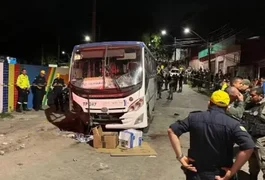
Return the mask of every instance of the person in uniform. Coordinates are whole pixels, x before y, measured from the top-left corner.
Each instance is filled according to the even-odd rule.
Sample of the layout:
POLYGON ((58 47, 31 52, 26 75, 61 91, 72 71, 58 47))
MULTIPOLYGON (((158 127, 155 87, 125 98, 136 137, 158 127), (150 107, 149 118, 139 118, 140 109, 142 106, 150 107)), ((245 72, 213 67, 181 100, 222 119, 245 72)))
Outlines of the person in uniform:
POLYGON ((251 84, 250 80, 246 79, 243 79, 242 83, 242 87, 241 87, 240 91, 243 95, 244 97, 244 101, 250 101, 250 99, 249 92, 252 87, 251 88, 251 84))
POLYGON ((231 86, 235 87, 239 90, 241 90, 241 89, 243 85, 243 78, 238 76, 237 76, 233 78, 231 82, 231 86))
POLYGON ((188 180, 212 180, 216 179, 223 180, 233 179, 238 170, 247 162, 251 155, 255 146, 255 144, 246 130, 240 123, 240 122, 225 114, 230 101, 229 95, 225 92, 221 90, 213 92, 213 93, 208 104, 208 111, 201 111, 191 112, 186 119, 177 121, 170 126, 168 130, 168 135, 172 146, 175 152, 177 160, 180 162, 188 180), (179 137, 186 132, 190 132, 190 148, 187 156, 182 154, 180 141, 179 137), (240 150, 233 164, 233 147, 235 143, 238 144, 240 150))
POLYGON ((61 78, 59 73, 57 73, 52 85, 53 86, 54 102, 54 103, 56 107, 56 111, 58 111, 60 106, 61 111, 64 112, 63 98, 62 93, 64 85, 65 87, 64 79, 61 78))
POLYGON ((246 110, 244 114, 243 121, 245 124, 245 126, 248 131, 253 138, 256 145, 254 152, 249 160, 249 167, 250 179, 253 180, 258 180, 258 175, 260 171, 260 169, 263 173, 263 179, 265 179, 265 106, 264 95, 262 87, 256 87, 252 89, 251 88, 250 93, 251 101, 253 105, 251 108, 246 110))
POLYGON ((47 84, 45 76, 45 71, 43 70, 41 70, 39 75, 35 77, 35 78, 32 84, 34 88, 33 99, 33 107, 36 111, 41 110, 43 110, 42 105, 43 98, 45 94, 46 91, 45 90, 47 84))
POLYGON ((22 105, 22 109, 25 111, 29 111, 28 106, 27 108, 28 97, 30 86, 29 78, 28 78, 26 69, 22 69, 21 73, 18 77, 16 83, 17 88, 18 92, 18 99, 16 107, 16 111, 18 112, 22 112, 21 107, 22 105))
POLYGON ((158 73, 157 78, 157 91, 158 99, 159 99, 163 98, 161 97, 162 93, 162 88, 164 79, 162 73, 160 73, 162 72, 158 73))
POLYGON ((181 71, 179 75, 179 82, 178 80, 179 84, 179 87, 178 92, 182 92, 183 82, 184 75, 184 71, 181 71))
POLYGON ((227 110, 227 114, 235 117, 241 119, 243 116, 245 110, 245 106, 244 97, 236 87, 230 86, 225 89, 225 90, 229 95, 230 99, 230 103, 227 110))
POLYGON ((171 78, 170 82, 169 83, 169 84, 168 98, 167 99, 169 100, 173 100, 173 97, 174 89, 176 86, 176 79, 175 81, 176 75, 173 75, 171 78))

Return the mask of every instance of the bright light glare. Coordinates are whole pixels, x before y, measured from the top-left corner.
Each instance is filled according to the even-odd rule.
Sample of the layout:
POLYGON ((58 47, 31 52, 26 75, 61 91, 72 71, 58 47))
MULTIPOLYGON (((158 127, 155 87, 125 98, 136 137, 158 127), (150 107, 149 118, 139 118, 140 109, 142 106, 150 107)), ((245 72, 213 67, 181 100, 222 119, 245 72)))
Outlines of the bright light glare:
POLYGON ((91 40, 90 36, 85 36, 85 41, 87 41, 87 42, 91 40))
POLYGON ((161 33, 162 35, 166 35, 167 34, 166 30, 162 30, 161 33))
POLYGON ((150 42, 148 45, 149 46, 151 46, 150 42))
POLYGON ((65 54, 65 51, 62 51, 62 54, 65 54))
POLYGON ((185 35, 186 34, 190 33, 190 29, 189 28, 185 28, 184 31, 185 35))

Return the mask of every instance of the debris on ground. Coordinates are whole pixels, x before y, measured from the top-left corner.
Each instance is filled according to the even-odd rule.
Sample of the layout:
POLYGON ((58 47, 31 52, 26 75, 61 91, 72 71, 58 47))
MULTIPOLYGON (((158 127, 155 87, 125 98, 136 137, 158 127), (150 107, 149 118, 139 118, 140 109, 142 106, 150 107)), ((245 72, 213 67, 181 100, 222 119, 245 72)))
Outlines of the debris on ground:
POLYGON ((6 153, 4 151, 0 151, 0 155, 4 156, 3 155, 6 153))
POLYGON ((109 169, 109 166, 107 164, 101 163, 100 163, 99 167, 100 166, 97 170, 98 171, 100 171, 109 169))
POLYGON ((20 147, 20 149, 24 149, 25 148, 25 144, 21 144, 20 147))
POLYGON ((91 135, 85 135, 81 133, 76 133, 74 137, 74 139, 75 139, 80 142, 82 143, 86 143, 92 140, 93 140, 93 136, 91 135))

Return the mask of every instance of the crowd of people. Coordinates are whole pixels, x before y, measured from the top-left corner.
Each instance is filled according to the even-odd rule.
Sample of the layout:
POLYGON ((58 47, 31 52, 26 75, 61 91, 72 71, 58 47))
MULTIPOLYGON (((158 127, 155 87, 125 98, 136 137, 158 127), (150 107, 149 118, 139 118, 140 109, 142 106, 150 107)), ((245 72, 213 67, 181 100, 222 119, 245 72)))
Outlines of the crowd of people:
POLYGON ((187 70, 180 65, 176 65, 168 64, 166 65, 158 65, 157 68, 157 79, 158 95, 158 99, 159 99, 163 98, 161 96, 162 91, 164 90, 168 91, 168 95, 167 99, 169 100, 173 100, 173 93, 176 92, 180 93, 182 92, 183 84, 187 84, 187 80, 188 76, 187 70), (171 71, 173 69, 175 70, 173 74, 171 71))
MULTIPOLYGON (((39 75, 36 76, 31 85, 30 82, 26 69, 22 69, 20 74, 17 79, 16 83, 16 87, 18 91, 18 98, 16 106, 16 111, 19 112, 26 111, 30 111, 27 104, 28 102, 28 96, 31 91, 33 94, 33 108, 35 111, 44 110, 42 107, 42 102, 44 97, 46 93, 46 89, 47 83, 45 76, 45 71, 43 70, 40 71, 39 75)), ((53 90, 52 91, 53 99, 53 103, 56 107, 56 111, 59 111, 59 108, 62 112, 64 111, 63 98, 63 89, 65 86, 64 80, 61 78, 59 73, 57 73, 52 85, 53 90)))
MULTIPOLYGON (((207 111, 201 111, 191 112, 185 120, 179 121, 171 125, 168 131, 169 137, 177 158, 180 162, 188 180, 199 179, 205 180, 220 179, 238 179, 237 173, 248 160, 249 164, 249 180, 258 180, 258 175, 261 170, 263 174, 263 179, 265 179, 265 99, 264 94, 265 82, 265 78, 250 80, 249 78, 235 77, 229 80, 230 76, 219 72, 212 80, 209 76, 209 82, 217 81, 216 85, 209 102, 207 111), (186 132, 190 132, 190 148, 187 156, 182 154, 179 136, 186 132), (239 151, 234 162, 233 161, 234 146, 236 143, 239 147, 239 151)), ((191 72, 191 75, 201 80, 202 75, 207 76, 208 71, 191 72)), ((201 82, 196 86, 201 86, 201 82)))

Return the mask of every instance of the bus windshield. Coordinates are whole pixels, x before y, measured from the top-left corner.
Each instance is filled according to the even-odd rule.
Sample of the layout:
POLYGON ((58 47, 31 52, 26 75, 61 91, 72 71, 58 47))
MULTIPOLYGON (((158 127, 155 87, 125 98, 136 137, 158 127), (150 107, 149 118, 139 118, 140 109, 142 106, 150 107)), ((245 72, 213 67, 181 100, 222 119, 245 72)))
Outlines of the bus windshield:
POLYGON ((77 50, 73 55, 70 79, 72 85, 80 88, 89 89, 119 89, 128 87, 136 85, 142 82, 143 78, 142 57, 141 48, 137 46, 102 46, 100 47, 90 47, 82 49, 77 50))

